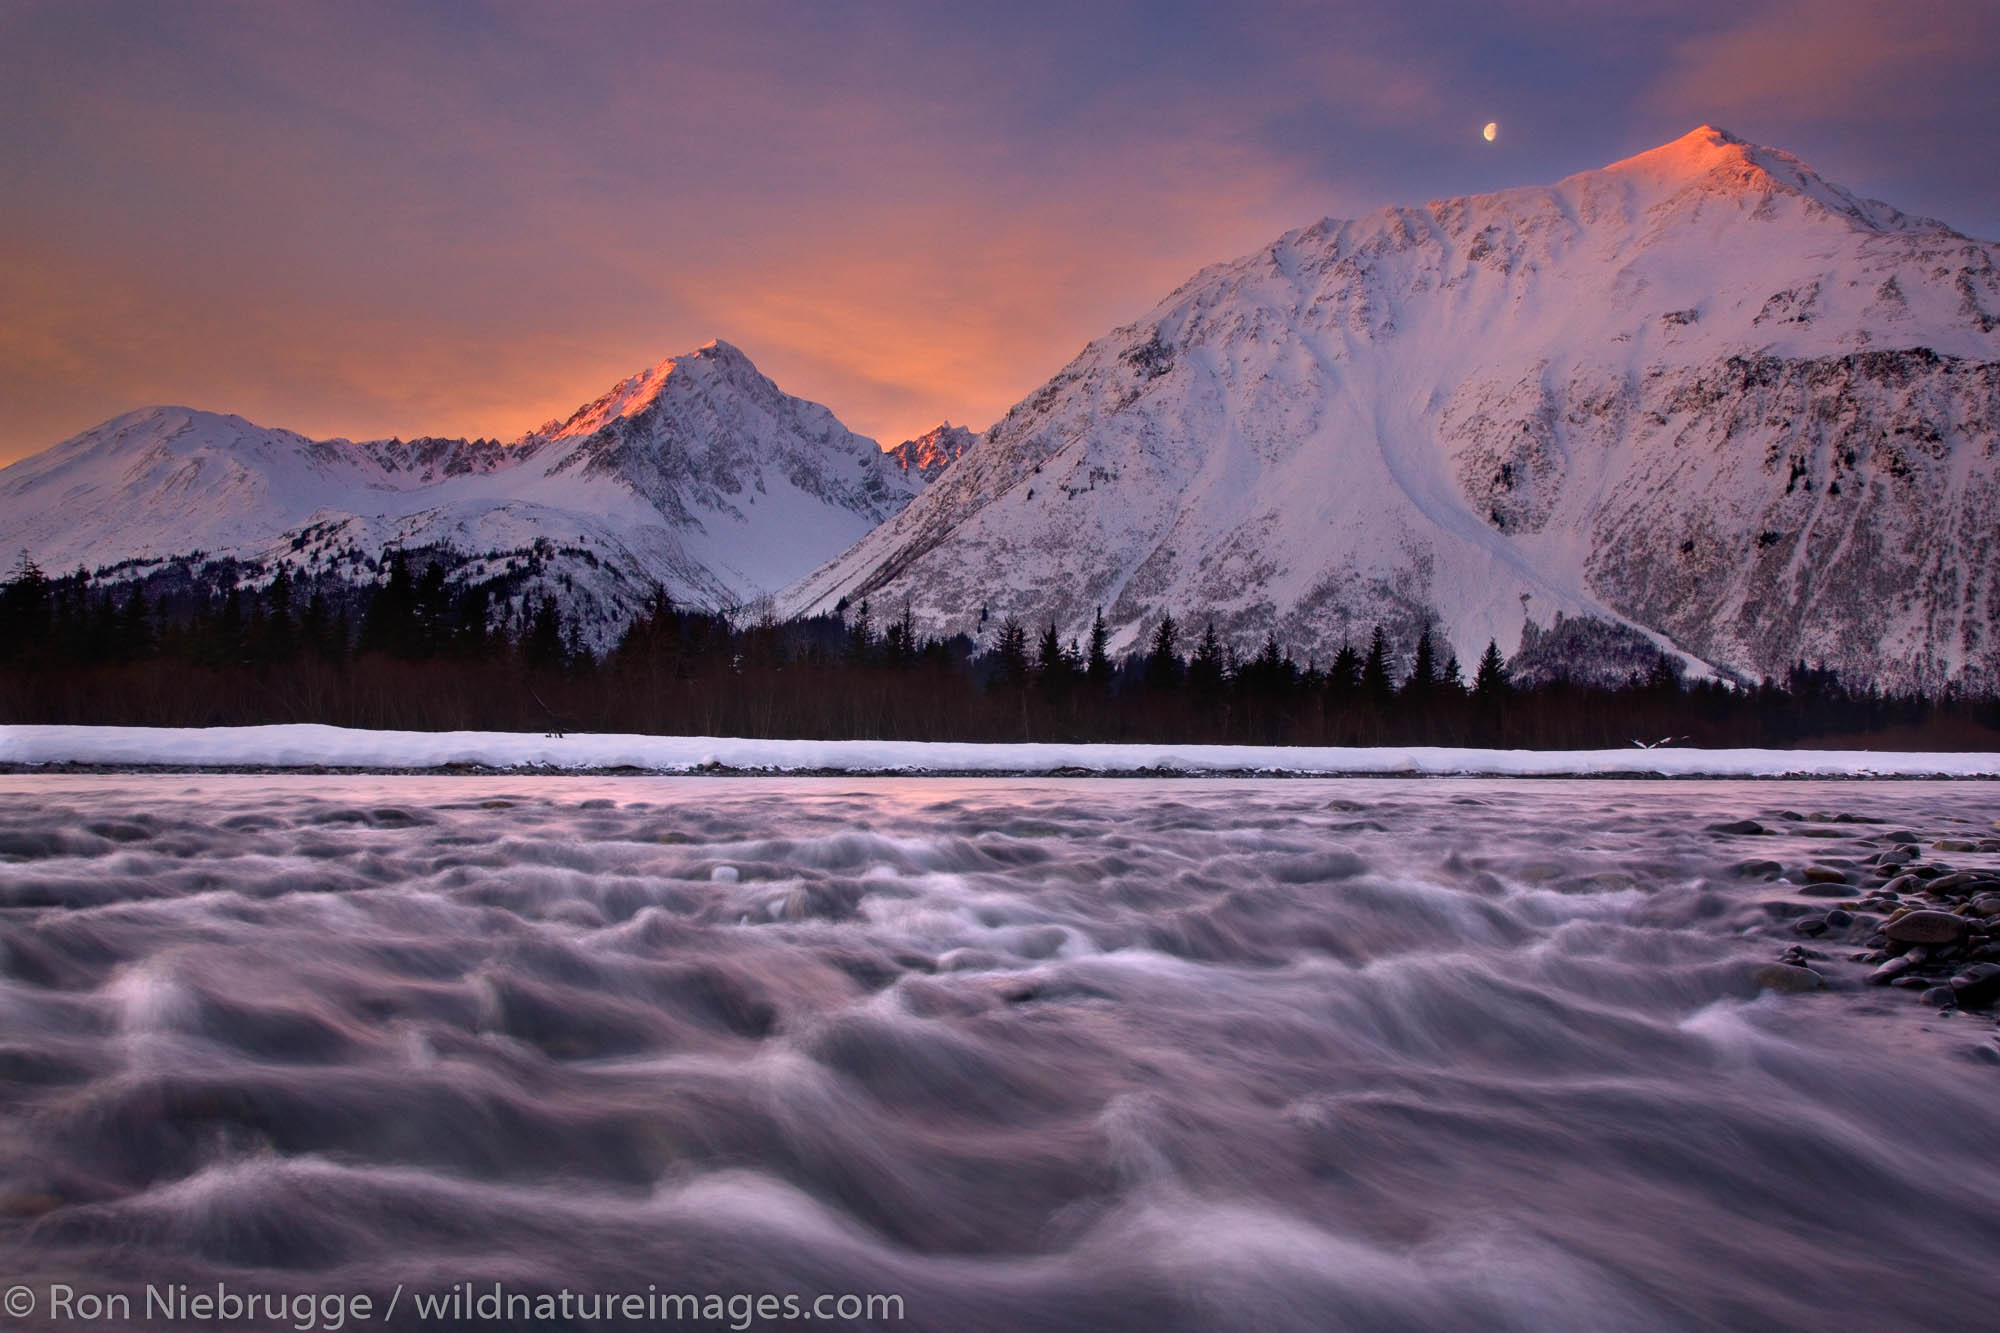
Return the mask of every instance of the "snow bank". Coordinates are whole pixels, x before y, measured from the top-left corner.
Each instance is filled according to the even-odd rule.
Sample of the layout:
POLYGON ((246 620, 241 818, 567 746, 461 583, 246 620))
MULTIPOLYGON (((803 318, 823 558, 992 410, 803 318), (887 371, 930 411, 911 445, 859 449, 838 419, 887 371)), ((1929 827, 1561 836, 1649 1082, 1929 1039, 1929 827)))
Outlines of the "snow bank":
POLYGON ((1145 744, 986 744, 883 741, 817 741, 595 734, 555 737, 525 733, 373 731, 309 724, 223 728, 161 728, 21 725, 0 727, 0 763, 31 765, 68 763, 206 768, 241 766, 425 769, 464 764, 496 768, 635 769, 666 773, 712 769, 873 773, 1272 773, 1276 774, 1578 776, 1604 774, 1735 777, 1823 776, 2000 777, 2000 754, 1734 749, 1627 749, 1587 751, 1488 750, 1444 747, 1303 747, 1145 744))

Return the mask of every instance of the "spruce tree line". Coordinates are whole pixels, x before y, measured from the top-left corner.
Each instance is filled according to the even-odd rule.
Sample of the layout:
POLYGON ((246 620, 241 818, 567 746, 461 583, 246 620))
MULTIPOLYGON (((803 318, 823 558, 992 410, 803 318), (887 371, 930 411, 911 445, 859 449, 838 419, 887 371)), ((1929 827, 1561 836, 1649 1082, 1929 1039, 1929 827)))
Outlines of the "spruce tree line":
POLYGON ((1665 659, 1616 686, 1548 678, 1516 683, 1496 642, 1487 644, 1468 681, 1455 656, 1426 629, 1403 660, 1383 626, 1323 663, 1296 660, 1273 634, 1251 656, 1238 657, 1208 621, 1195 632, 1168 613, 1158 619, 1143 651, 1113 658, 1101 609, 1085 635, 1065 640, 1057 624, 1004 620, 984 650, 963 635, 941 640, 920 634, 907 610, 881 626, 866 602, 839 616, 745 626, 656 594, 608 651, 597 654, 551 596, 511 594, 498 580, 453 579, 442 561, 392 556, 377 584, 304 576, 282 564, 256 584, 236 574, 165 589, 77 573, 51 578, 25 558, 0 589, 0 721, 182 725, 315 721, 362 727, 636 732, 764 737, 1602 748, 1663 742, 1703 745, 1870 744, 1903 748, 2000 748, 2000 703, 1953 692, 1888 694, 1804 665, 1750 688, 1682 679, 1665 659))

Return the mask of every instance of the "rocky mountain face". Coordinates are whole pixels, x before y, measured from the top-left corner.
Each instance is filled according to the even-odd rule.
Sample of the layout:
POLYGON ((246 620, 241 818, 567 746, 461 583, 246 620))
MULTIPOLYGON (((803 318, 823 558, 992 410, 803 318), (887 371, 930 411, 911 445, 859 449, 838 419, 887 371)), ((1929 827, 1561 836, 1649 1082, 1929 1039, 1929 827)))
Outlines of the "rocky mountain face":
POLYGON ((933 480, 979 438, 974 432, 946 421, 921 436, 903 442, 885 451, 906 474, 912 474, 923 484, 933 480))
POLYGON ((1163 613, 1215 625, 1242 650, 1273 629, 1296 655, 1325 658, 1382 622, 1405 649, 1428 623, 1469 663, 1491 637, 1510 651, 1530 627, 1583 618, 1724 672, 1755 678, 1806 659, 1887 684, 2000 683, 1995 538, 2000 522, 2000 248, 1849 193, 1791 157, 1705 126, 1657 150, 1556 183, 1318 223, 1196 276, 1139 320, 1093 343, 972 447, 908 508, 775 599, 781 613, 825 611, 871 598, 880 617, 909 610, 926 629, 985 634, 1011 614, 1078 634, 1101 605, 1120 647, 1139 645, 1163 613))
POLYGON ((908 503, 919 484, 869 440, 845 429, 825 407, 785 395, 728 343, 715 342, 633 376, 578 412, 505 445, 490 440, 318 441, 232 417, 167 406, 129 413, 0 472, 0 551, 24 551, 48 569, 120 567, 135 576, 189 554, 366 579, 385 550, 422 550, 446 554, 462 578, 532 567, 540 587, 557 593, 600 643, 658 582, 684 604, 734 608, 769 593, 846 547, 908 503))

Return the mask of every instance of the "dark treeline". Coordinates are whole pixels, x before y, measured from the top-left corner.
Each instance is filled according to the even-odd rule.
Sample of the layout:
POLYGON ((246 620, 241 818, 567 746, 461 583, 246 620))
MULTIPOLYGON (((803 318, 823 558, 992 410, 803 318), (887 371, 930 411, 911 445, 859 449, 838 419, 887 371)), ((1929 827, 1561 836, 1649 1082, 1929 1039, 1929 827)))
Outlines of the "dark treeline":
POLYGON ((1572 748, 1652 743, 1781 746, 1803 743, 1909 748, 1994 748, 2000 705, 1986 698, 1881 694, 1800 663, 1783 679, 1747 688, 1681 678, 1663 658, 1619 684, 1581 683, 1544 670, 1517 682, 1494 644, 1468 674, 1426 631, 1400 656, 1381 629, 1324 663, 1296 661, 1274 637, 1250 658, 1237 658, 1207 624, 1192 630, 1164 615, 1143 653, 1111 657, 1101 616, 1087 637, 1065 641, 1053 625, 1002 624, 991 647, 919 636, 907 616, 878 624, 865 603, 846 616, 741 626, 657 596, 610 650, 595 654, 552 598, 449 577, 443 562, 394 557, 374 585, 279 568, 254 587, 236 574, 169 584, 96 579, 83 572, 51 578, 25 559, 0 590, 0 721, 200 726, 310 721, 369 728, 612 731, 757 737, 1200 742, 1325 745, 1416 744, 1572 748))

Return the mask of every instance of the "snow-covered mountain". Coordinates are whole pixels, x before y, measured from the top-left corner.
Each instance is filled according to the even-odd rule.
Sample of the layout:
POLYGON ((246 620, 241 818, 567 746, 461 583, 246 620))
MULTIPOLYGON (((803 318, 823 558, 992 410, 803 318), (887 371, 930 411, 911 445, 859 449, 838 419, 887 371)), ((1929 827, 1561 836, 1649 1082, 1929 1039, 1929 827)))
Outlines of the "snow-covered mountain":
POLYGON ((562 586, 564 598, 587 625, 606 631, 659 582, 683 603, 732 608, 769 593, 843 549, 906 504, 920 486, 874 443, 845 429, 825 407, 785 395, 737 349, 719 340, 628 378, 579 411, 510 443, 458 440, 322 441, 184 407, 155 407, 119 417, 0 472, 0 551, 24 550, 50 571, 125 564, 136 571, 196 551, 266 564, 283 559, 305 570, 359 566, 388 548, 443 547, 471 560, 464 572, 476 576, 532 554, 562 586))
POLYGON ((945 421, 925 434, 891 447, 886 452, 906 474, 914 474, 921 484, 932 481, 978 439, 977 433, 945 421))
POLYGON ((1163 612, 1215 623, 1245 649, 1270 628, 1297 654, 1325 657, 1383 622, 1407 645, 1424 622, 1436 623, 1468 663, 1491 637, 1511 651, 1528 623, 1591 616, 1735 673, 1763 676, 1804 657, 1892 683, 2000 680, 2000 569, 2000 248, 1846 192, 1792 157, 1705 126, 1659 149, 1561 182, 1310 225, 1250 256, 1202 271, 1138 321, 1093 343, 965 453, 908 508, 775 599, 780 613, 823 611, 872 598, 879 618, 909 609, 925 628, 989 635, 1004 615, 1056 620, 1067 638, 1102 605, 1119 647, 1137 644, 1163 612))

